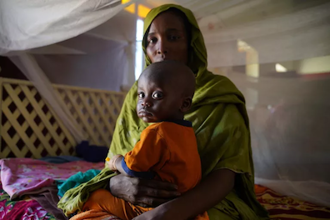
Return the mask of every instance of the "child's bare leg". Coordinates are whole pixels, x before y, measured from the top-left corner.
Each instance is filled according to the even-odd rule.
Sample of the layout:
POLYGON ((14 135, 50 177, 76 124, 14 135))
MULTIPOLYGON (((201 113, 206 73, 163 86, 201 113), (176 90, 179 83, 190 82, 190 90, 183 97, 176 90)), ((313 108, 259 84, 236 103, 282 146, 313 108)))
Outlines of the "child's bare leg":
POLYGON ((116 216, 122 219, 122 220, 129 219, 127 220, 132 219, 137 216, 132 207, 128 203, 121 199, 114 197, 108 190, 102 189, 98 189, 92 193, 87 201, 84 205, 83 207, 83 211, 93 210, 100 211, 104 211, 108 213, 116 216))

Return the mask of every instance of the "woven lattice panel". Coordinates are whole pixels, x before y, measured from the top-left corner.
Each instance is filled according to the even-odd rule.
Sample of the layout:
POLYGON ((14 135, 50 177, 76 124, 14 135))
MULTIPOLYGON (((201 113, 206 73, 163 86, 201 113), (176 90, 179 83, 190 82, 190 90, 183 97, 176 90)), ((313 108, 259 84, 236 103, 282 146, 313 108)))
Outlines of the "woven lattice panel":
POLYGON ((89 140, 91 144, 102 146, 108 146, 111 142, 116 120, 119 114, 125 95, 124 93, 117 92, 113 92, 91 89, 77 87, 55 86, 56 90, 66 105, 70 112, 82 129, 86 140, 89 140))
MULTIPOLYGON (((40 95, 35 88, 30 82, 25 81, 0 78, 0 95, 1 107, 0 122, 1 126, 0 149, 0 158, 13 157, 27 157, 38 158, 46 156, 67 155, 74 155, 74 148, 77 144, 71 134, 65 127, 62 122, 47 103, 40 95)), ((55 89, 68 107, 73 116, 84 131, 85 139, 94 144, 106 146, 110 144, 116 120, 120 111, 120 108, 124 98, 124 94, 120 93, 66 86, 54 85, 55 89)))

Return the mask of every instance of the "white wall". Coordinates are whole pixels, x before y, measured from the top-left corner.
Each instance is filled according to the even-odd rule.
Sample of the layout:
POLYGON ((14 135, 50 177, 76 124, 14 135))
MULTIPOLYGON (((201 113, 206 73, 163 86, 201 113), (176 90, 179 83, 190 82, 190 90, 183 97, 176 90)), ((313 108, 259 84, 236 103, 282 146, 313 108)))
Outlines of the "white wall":
POLYGON ((297 72, 301 74, 310 74, 317 73, 315 74, 322 73, 329 73, 330 71, 330 56, 325 56, 321 57, 318 57, 307 59, 300 61, 297 70, 297 72))

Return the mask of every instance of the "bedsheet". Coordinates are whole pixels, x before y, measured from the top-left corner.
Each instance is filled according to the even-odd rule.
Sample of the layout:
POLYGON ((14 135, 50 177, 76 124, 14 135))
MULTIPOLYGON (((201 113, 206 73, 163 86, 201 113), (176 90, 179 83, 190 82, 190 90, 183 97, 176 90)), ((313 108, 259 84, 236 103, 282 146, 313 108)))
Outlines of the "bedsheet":
MULTIPOLYGON (((294 198, 282 195, 268 188, 259 185, 255 185, 255 190, 258 201, 267 209, 270 215, 270 219, 275 220, 321 220, 330 219, 330 208, 316 205, 294 198)), ((5 192, 1 180, 0 183, 0 220, 18 220, 22 219, 27 220, 47 220, 45 219, 55 220, 55 217, 46 211, 37 201, 33 200, 28 196, 24 196, 19 200, 11 200, 9 194, 5 192)), ((91 167, 89 162, 88 167, 82 166, 83 170, 91 167)), ((105 164, 101 163, 94 165, 102 167, 105 164)))
POLYGON ((324 207, 309 203, 295 198, 282 195, 268 188, 259 185, 255 185, 255 190, 258 201, 267 209, 269 213, 272 220, 321 220, 330 219, 330 207, 324 207))
POLYGON ((91 169, 96 169, 100 170, 104 168, 104 163, 92 163, 84 161, 77 161, 60 164, 49 163, 44 161, 37 160, 28 158, 11 158, 9 159, 4 159, 0 160, 1 174, 1 180, 3 189, 9 194, 11 199, 14 199, 23 195, 30 194, 36 194, 40 191, 45 187, 49 186, 55 183, 56 180, 65 180, 78 172, 85 172, 91 169))
POLYGON ((40 205, 37 201, 33 200, 28 197, 25 197, 20 200, 16 201, 12 201, 10 198, 9 194, 7 194, 3 189, 1 181, 0 183, 0 220, 52 220, 56 220, 55 217, 50 214, 42 207, 40 205))

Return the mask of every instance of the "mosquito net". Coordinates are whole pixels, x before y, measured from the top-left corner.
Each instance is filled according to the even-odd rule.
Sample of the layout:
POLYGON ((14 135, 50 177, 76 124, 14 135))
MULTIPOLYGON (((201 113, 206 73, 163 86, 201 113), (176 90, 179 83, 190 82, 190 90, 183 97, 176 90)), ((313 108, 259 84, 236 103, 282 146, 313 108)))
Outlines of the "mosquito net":
MULTIPOLYGON (((30 1, 2 0, 0 4, 0 54, 11 57, 14 62, 40 90, 48 89, 39 85, 45 82, 50 82, 116 90, 124 86, 131 86, 135 79, 134 70, 140 71, 143 63, 140 46, 141 35, 139 27, 148 9, 166 3, 177 3, 192 10, 195 14, 204 36, 208 52, 209 69, 216 74, 223 74, 230 78, 245 95, 251 124, 252 145, 256 176, 256 182, 271 188, 281 193, 330 207, 330 114, 330 12, 330 2, 325 0, 306 1, 294 0, 277 1, 265 0, 189 0, 167 1, 163 0, 125 1, 103 0, 89 1, 85 0, 65 1, 51 0, 47 1, 37 0, 30 1)), ((81 139, 79 127, 73 123, 69 125, 77 140, 81 139)), ((48 100, 53 106, 60 105, 48 90, 48 100)), ((70 119, 62 111, 62 118, 70 119)))

